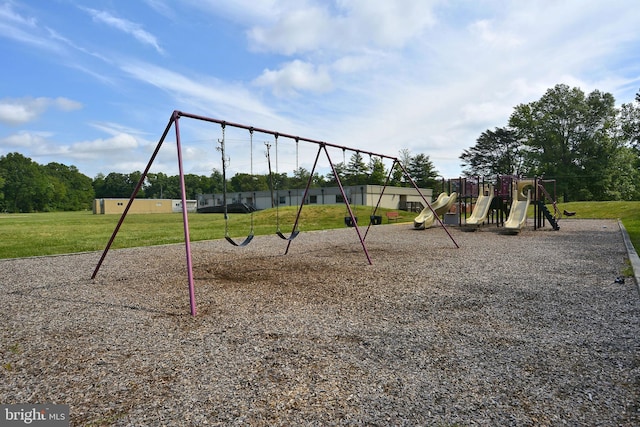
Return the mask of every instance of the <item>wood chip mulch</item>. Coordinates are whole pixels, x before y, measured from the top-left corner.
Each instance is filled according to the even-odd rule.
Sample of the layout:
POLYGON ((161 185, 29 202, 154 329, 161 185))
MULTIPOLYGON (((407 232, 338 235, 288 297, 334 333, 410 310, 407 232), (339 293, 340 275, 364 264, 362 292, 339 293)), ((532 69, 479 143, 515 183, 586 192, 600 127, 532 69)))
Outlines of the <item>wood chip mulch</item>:
POLYGON ((354 229, 302 233, 292 242, 288 255, 283 255, 287 243, 275 236, 256 237, 246 248, 236 248, 223 241, 198 242, 192 245, 198 316, 190 317, 184 244, 110 251, 96 280, 89 279, 101 253, 91 253, 0 261, 0 337, 0 403, 54 403, 70 405, 72 426, 209 425, 362 425, 509 425, 520 426, 577 425, 640 426, 640 308, 638 290, 633 278, 615 283, 625 268, 626 253, 619 226, 615 221, 563 219, 560 230, 526 228, 517 236, 503 235, 492 225, 472 233, 449 227, 458 249, 440 227, 416 231, 408 224, 373 226, 366 240, 373 264, 369 266, 354 229))

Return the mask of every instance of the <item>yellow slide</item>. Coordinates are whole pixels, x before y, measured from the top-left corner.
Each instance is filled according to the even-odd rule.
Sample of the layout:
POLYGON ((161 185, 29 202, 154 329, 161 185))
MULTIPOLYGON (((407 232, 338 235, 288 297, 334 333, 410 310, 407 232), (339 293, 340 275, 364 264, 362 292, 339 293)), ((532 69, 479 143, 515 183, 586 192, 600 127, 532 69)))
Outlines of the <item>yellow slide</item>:
POLYGON ((517 198, 514 197, 508 218, 504 225, 505 231, 516 234, 520 232, 521 228, 525 225, 527 217, 528 208, 530 203, 531 195, 531 189, 527 190, 526 199, 520 189, 518 189, 517 194, 517 198))
POLYGON ((444 192, 442 192, 431 206, 432 210, 428 207, 424 208, 418 216, 414 220, 414 228, 418 229, 422 229, 431 227, 435 221, 435 217, 433 214, 432 209, 439 216, 448 211, 455 202, 457 198, 457 193, 454 192, 448 195, 444 192))
POLYGON ((483 191, 483 194, 479 195, 475 205, 472 213, 470 217, 466 219, 465 224, 467 226, 472 226, 470 225, 478 226, 482 224, 486 219, 488 215, 490 206, 494 196, 494 191, 493 186, 489 186, 488 191, 483 191))

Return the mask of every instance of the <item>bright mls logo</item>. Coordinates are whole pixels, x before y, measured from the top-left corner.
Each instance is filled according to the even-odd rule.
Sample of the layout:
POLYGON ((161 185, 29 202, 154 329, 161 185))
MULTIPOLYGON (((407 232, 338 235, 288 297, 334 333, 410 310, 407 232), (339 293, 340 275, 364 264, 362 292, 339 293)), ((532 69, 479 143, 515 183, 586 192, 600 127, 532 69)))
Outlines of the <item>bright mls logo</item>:
POLYGON ((5 426, 22 426, 26 425, 42 427, 69 427, 69 405, 24 404, 19 404, 17 405, 0 405, 0 425, 5 426))

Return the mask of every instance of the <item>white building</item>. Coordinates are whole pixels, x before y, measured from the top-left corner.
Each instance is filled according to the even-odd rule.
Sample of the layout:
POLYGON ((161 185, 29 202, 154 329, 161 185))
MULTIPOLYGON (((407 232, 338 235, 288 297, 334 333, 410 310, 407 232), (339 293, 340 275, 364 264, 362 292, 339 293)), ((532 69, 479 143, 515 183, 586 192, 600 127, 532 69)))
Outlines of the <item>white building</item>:
MULTIPOLYGON (((227 205, 234 204, 243 204, 259 210, 275 207, 277 202, 280 206, 299 206, 305 189, 295 189, 273 191, 273 200, 271 191, 243 192, 227 192, 227 205)), ((419 212, 425 205, 418 191, 412 187, 404 187, 386 186, 379 207, 384 208, 419 212)), ((361 185, 359 186, 345 186, 344 191, 352 205, 376 206, 384 186, 376 185, 361 185)), ((326 187, 322 188, 310 188, 305 203, 306 205, 323 204, 344 204, 344 200, 339 187, 326 187)), ((223 193, 201 194, 197 196, 198 204, 198 210, 211 210, 223 205, 223 193)), ((430 203, 432 199, 432 189, 421 189, 419 189, 430 203)))

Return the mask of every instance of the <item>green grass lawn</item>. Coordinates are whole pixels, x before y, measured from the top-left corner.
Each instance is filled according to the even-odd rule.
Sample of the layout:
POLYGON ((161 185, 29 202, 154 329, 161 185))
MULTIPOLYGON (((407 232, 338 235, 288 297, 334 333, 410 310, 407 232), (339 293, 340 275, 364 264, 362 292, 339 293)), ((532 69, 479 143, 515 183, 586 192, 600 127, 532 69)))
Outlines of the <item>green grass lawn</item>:
MULTIPOLYGON (((21 214, 0 214, 0 258, 12 258, 103 250, 120 218, 120 215, 95 215, 88 211, 21 214)), ((111 248, 119 248, 156 245, 184 242, 184 231, 181 213, 171 214, 128 214, 111 248)), ((299 223, 299 230, 306 231, 344 227, 344 218, 346 211, 345 206, 304 206, 299 223)), ((277 222, 283 234, 290 234, 297 212, 296 206, 264 210, 253 214, 254 235, 275 234, 277 222)), ((220 239, 225 237, 225 222, 222 214, 199 214, 193 213, 188 216, 191 241, 220 239)), ((250 231, 252 216, 248 214, 229 214, 229 235, 237 241, 243 240, 250 231)), ((368 220, 371 211, 370 207, 354 206, 355 215, 368 220)), ((398 221, 412 221, 415 214, 399 211, 400 215, 398 221)), ((379 212, 384 217, 384 209, 379 212)))
MULTIPOLYGON (((69 212, 26 214, 0 214, 0 258, 10 258, 103 250, 121 215, 93 215, 90 211, 79 212, 69 212)), ((185 241, 181 214, 131 214, 126 217, 112 248, 118 248, 178 243, 185 241)), ((578 202, 559 204, 560 210, 576 211, 576 218, 620 218, 628 231, 635 247, 640 249, 640 202, 578 202)), ((344 227, 345 207, 341 205, 305 206, 300 219, 300 231, 306 231, 344 227)), ((283 233, 288 234, 291 230, 298 207, 283 207, 278 209, 278 219, 275 208, 257 212, 253 216, 255 235, 275 233, 277 221, 283 233)), ((225 226, 222 214, 194 214, 189 214, 190 234, 192 241, 217 239, 224 238, 225 226)), ((229 214, 229 235, 240 242, 250 232, 251 214, 229 214)), ((369 207, 355 206, 355 214, 367 222, 371 211, 369 207)), ((411 222, 416 215, 412 213, 399 211, 399 222, 411 222)), ((385 210, 379 210, 386 224, 385 210)))

